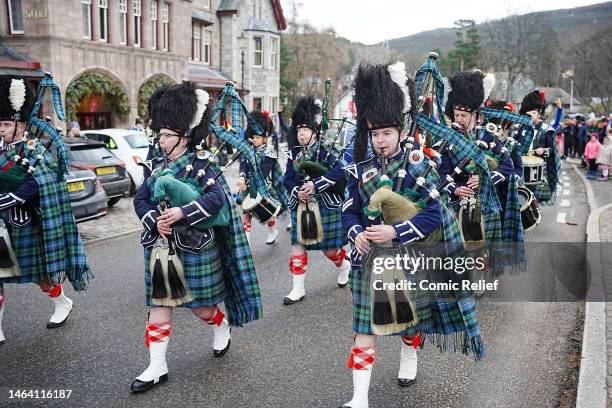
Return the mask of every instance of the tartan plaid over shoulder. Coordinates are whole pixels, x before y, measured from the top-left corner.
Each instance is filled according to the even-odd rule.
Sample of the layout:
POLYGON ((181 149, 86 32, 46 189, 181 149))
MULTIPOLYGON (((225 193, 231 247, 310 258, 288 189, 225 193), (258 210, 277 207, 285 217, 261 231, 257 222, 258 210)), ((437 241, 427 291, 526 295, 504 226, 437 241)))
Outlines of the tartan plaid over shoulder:
POLYGON ((483 211, 492 213, 501 211, 501 206, 489 174, 484 152, 471 140, 452 129, 436 122, 426 116, 419 113, 417 116, 418 125, 424 129, 433 133, 439 137, 445 139, 455 147, 454 152, 459 160, 468 157, 476 163, 480 170, 482 205, 483 211))
MULTIPOLYGON (((58 174, 51 156, 48 152, 44 160, 39 163, 33 175, 39 187, 39 193, 43 250, 38 256, 43 257, 38 264, 43 265, 47 279, 54 285, 62 284, 67 278, 76 291, 85 290, 93 275, 90 269, 72 211, 67 187, 62 174, 58 174)), ((8 152, 0 157, 0 167, 5 167, 10 160, 11 156, 8 152)))

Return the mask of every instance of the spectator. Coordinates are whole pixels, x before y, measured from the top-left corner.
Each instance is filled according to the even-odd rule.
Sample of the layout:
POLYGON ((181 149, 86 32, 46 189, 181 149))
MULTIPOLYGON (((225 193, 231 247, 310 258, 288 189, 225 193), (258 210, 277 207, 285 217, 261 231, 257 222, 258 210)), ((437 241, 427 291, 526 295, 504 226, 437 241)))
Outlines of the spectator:
POLYGON ((78 122, 76 121, 71 121, 70 124, 70 129, 68 135, 75 138, 81 137, 80 132, 80 126, 78 122))
POLYGON ((587 165, 583 158, 584 150, 586 144, 587 134, 587 126, 586 119, 580 116, 579 121, 578 132, 577 137, 578 155, 581 159, 580 167, 584 169, 587 165))
POLYGON ((588 162, 589 169, 587 173, 587 179, 595 179, 597 174, 597 167, 596 160, 599 152, 601 148, 601 144, 599 141, 599 136, 597 132, 592 132, 590 136, 590 140, 585 147, 584 156, 585 160, 588 162))
POLYGON ((144 127, 143 122, 140 118, 136 118, 134 126, 130 129, 133 130, 144 131, 144 127))
POLYGON ((596 161, 598 165, 602 172, 602 177, 598 179, 601 181, 607 181, 608 179, 610 167, 612 166, 612 129, 608 129, 608 133, 604 140, 603 145, 599 151, 596 161))

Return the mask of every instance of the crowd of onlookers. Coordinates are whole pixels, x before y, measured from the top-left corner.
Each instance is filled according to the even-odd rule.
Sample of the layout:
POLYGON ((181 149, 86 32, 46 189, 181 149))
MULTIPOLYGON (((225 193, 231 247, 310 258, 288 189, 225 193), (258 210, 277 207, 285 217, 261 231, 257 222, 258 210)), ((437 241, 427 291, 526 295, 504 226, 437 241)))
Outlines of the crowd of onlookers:
POLYGON ((577 158, 581 160, 580 168, 588 167, 587 178, 592 179, 597 179, 601 181, 607 181, 609 176, 609 171, 612 164, 612 113, 609 117, 579 116, 567 117, 559 127, 557 131, 557 143, 562 159, 571 158, 577 158))

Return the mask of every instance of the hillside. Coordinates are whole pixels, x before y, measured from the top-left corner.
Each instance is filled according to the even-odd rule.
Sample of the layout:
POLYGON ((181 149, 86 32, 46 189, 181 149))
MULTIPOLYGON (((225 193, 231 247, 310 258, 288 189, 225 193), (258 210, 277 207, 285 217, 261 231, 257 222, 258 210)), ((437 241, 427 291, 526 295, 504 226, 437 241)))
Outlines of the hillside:
MULTIPOLYGON (((592 29, 596 26, 602 27, 612 24, 612 1, 588 6, 532 13, 541 17, 549 22, 557 34, 559 39, 566 43, 572 44, 578 42, 581 33, 592 29)), ((454 43, 456 39, 455 32, 450 28, 440 28, 404 37, 388 40, 389 49, 404 53, 425 54, 435 48, 439 48, 445 53, 454 47, 454 43)), ((478 24, 478 28, 482 32, 483 24, 478 24)))

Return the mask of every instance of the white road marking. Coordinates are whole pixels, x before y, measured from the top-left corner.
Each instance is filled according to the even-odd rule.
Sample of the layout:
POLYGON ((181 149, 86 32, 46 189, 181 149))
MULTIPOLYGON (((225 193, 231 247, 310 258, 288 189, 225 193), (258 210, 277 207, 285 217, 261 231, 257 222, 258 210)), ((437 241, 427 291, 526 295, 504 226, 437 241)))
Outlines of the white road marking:
POLYGON ((565 196, 569 196, 571 192, 569 190, 565 190, 564 192, 563 190, 563 195, 565 196))
POLYGON ((570 177, 566 175, 564 175, 563 178, 564 181, 569 181, 570 179, 570 177))
POLYGON ((565 199, 564 198, 561 202, 560 206, 563 207, 570 207, 570 200, 565 199))
POLYGON ((570 187, 570 183, 566 182, 563 183, 564 187, 570 187))
POLYGON ((565 224, 566 222, 566 218, 567 214, 565 212, 561 212, 559 213, 558 213, 556 221, 559 223, 565 224))

